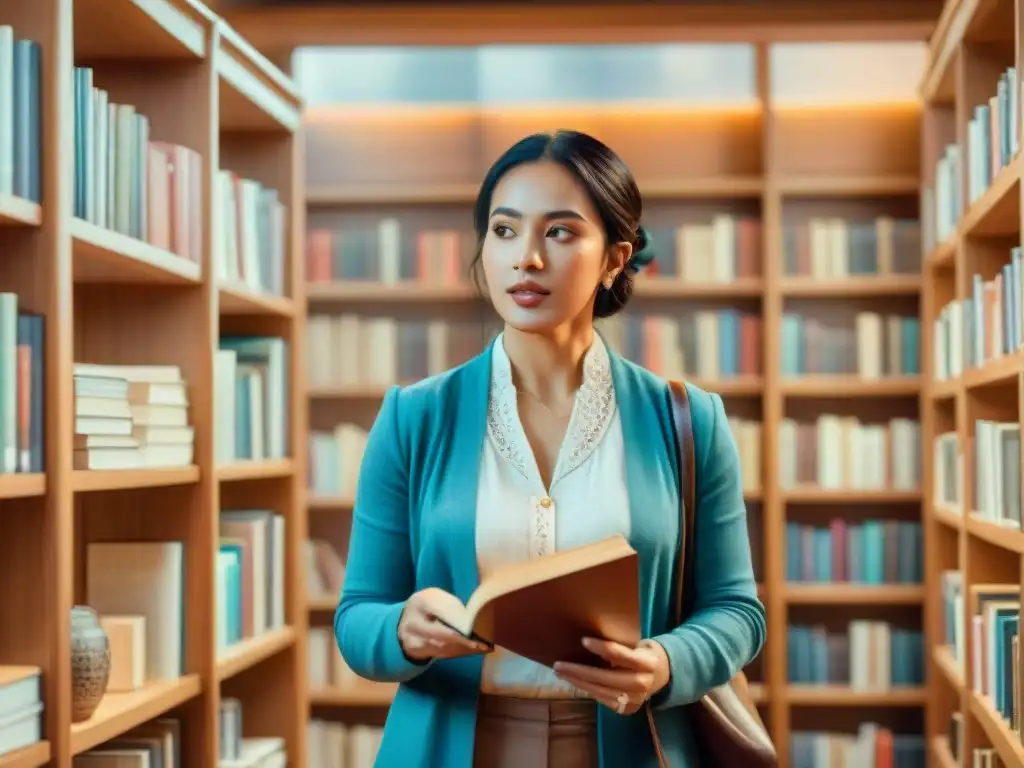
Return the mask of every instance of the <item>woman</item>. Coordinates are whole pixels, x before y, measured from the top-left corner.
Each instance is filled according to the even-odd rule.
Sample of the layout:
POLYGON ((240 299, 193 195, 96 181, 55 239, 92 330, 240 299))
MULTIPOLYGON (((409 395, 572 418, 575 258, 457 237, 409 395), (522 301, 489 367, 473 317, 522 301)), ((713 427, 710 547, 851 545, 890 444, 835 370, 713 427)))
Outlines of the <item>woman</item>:
POLYGON ((695 613, 683 626, 672 626, 672 574, 679 547, 679 472, 667 382, 615 355, 595 332, 594 319, 612 316, 628 303, 635 273, 651 259, 645 233, 640 228, 642 197, 626 165, 607 147, 588 135, 567 131, 529 136, 508 150, 487 173, 473 215, 480 246, 473 267, 482 266, 491 300, 505 328, 484 353, 460 367, 406 388, 389 390, 369 436, 360 474, 343 595, 334 620, 338 645, 349 667, 366 679, 401 683, 390 710, 376 765, 391 768, 579 768, 657 765, 644 704, 650 699, 663 748, 672 766, 698 766, 692 734, 675 708, 694 701, 752 661, 765 641, 765 615, 753 579, 737 451, 719 398, 689 385, 695 441, 700 536, 695 545, 695 613), (492 652, 446 628, 425 609, 426 598, 440 588, 465 602, 488 570, 619 533, 627 537, 639 555, 643 643, 634 649, 592 639, 590 649, 611 662, 611 669, 564 664, 549 669, 499 649, 492 652))

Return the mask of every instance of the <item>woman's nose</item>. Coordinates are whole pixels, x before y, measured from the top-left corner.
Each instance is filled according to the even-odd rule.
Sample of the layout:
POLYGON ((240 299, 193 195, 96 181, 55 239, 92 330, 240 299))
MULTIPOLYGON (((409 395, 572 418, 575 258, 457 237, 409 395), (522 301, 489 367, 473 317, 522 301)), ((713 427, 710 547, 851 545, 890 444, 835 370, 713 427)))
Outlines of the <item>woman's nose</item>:
POLYGON ((524 270, 531 270, 536 271, 544 269, 543 239, 532 236, 526 239, 526 251, 523 255, 521 265, 524 270))

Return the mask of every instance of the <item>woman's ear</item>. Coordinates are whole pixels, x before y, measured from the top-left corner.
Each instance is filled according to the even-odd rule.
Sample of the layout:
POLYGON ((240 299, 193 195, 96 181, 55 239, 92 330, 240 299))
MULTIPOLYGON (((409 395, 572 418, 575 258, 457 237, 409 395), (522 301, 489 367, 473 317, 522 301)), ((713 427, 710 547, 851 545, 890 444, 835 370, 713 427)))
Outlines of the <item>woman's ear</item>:
POLYGON ((611 275, 613 280, 624 270, 632 254, 632 244, 625 242, 620 242, 611 245, 608 250, 605 275, 611 275))

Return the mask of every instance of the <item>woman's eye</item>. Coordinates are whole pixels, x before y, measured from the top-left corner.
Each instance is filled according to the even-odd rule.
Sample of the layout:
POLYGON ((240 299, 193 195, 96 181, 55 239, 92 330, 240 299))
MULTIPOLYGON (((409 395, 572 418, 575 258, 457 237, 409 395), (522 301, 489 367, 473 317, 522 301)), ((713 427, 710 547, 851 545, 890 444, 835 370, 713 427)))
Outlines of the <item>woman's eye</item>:
POLYGON ((506 225, 502 224, 497 224, 491 230, 500 238, 506 237, 512 233, 511 228, 506 225))
POLYGON ((565 240, 575 235, 574 233, 566 227, 562 226, 556 226, 548 229, 548 236, 557 239, 565 240))

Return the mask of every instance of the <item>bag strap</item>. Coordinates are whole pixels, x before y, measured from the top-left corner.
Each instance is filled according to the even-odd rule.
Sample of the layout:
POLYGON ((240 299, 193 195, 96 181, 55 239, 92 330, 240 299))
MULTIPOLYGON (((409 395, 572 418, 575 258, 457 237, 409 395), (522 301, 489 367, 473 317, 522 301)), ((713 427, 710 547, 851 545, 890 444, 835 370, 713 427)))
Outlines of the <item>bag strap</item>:
MULTIPOLYGON (((696 505, 695 445, 689 397, 683 381, 669 381, 669 391, 676 439, 681 489, 680 496, 680 548, 675 577, 675 622, 678 627, 692 610, 693 597, 686 594, 685 585, 691 582, 693 563, 693 542, 696 505)), ((649 701, 645 708, 657 758, 660 768, 670 768, 657 731, 652 708, 649 701)))
POLYGON ((680 464, 680 524, 682 540, 675 582, 676 619, 678 625, 693 612, 693 593, 685 589, 686 585, 691 584, 694 565, 694 533, 696 514, 696 491, 695 444, 689 397, 683 381, 674 380, 669 383, 680 464))

